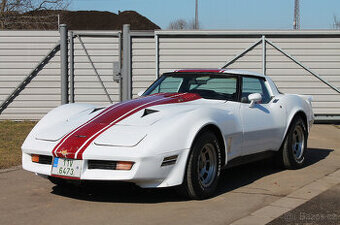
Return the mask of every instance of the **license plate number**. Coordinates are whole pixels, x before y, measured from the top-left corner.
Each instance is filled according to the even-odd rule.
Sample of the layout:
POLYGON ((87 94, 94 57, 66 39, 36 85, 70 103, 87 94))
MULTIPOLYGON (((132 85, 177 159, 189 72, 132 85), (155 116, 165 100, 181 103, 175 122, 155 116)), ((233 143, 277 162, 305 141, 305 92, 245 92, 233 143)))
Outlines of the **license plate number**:
POLYGON ((69 177, 80 177, 82 168, 82 160, 78 160, 70 159, 59 158, 55 157, 53 160, 52 169, 52 175, 55 175, 69 177))

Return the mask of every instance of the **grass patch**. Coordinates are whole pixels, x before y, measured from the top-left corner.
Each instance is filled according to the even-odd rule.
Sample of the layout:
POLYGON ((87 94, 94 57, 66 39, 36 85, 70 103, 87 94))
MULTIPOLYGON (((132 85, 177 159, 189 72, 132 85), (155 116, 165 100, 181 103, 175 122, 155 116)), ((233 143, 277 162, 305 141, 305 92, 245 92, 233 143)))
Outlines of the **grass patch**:
POLYGON ((0 169, 9 168, 13 166, 21 165, 21 146, 25 139, 28 134, 31 130, 36 124, 38 122, 28 121, 0 121, 0 169))

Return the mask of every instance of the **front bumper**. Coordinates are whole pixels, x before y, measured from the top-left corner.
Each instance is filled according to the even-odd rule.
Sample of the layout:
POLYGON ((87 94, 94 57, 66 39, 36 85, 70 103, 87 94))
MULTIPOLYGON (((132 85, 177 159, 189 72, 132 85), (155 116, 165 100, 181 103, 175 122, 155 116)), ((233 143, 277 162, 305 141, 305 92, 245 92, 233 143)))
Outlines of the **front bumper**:
MULTIPOLYGON (((134 183, 141 187, 166 187, 175 185, 179 182, 172 183, 167 181, 167 179, 174 180, 173 176, 183 177, 187 156, 190 149, 184 149, 182 150, 173 151, 151 156, 131 156, 125 157, 121 156, 111 157, 113 156, 98 155, 94 150, 93 154, 84 154, 84 158, 82 161, 82 169, 80 179, 81 180, 110 181, 125 181, 134 183), (133 161, 134 163, 133 167, 129 171, 123 170, 90 169, 88 169, 88 160, 105 160, 128 161, 133 161), (175 155, 178 155, 175 164, 171 165, 161 166, 164 158, 175 155)), ((52 165, 41 164, 32 162, 31 153, 23 152, 22 157, 22 164, 24 169, 43 176, 51 176, 52 165)), ((73 178, 64 178, 68 180, 73 178)))

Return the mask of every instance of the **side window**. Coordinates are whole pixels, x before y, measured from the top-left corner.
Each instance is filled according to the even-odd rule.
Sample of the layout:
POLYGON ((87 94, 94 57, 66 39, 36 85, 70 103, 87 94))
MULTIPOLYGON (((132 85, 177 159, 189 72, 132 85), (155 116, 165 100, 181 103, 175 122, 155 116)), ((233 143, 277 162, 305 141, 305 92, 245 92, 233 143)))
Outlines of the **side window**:
POLYGON ((241 102, 245 103, 249 103, 248 96, 253 93, 260 93, 262 97, 262 104, 265 104, 271 101, 269 100, 271 99, 267 89, 264 83, 264 80, 257 78, 247 77, 243 77, 242 81, 242 85, 241 102))

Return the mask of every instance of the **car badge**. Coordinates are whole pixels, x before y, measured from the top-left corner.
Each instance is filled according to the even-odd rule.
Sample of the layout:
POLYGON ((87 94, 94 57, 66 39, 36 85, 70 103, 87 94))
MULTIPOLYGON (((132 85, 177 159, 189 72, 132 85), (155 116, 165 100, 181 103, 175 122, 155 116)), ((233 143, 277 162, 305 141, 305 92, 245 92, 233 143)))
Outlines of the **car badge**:
POLYGON ((61 153, 64 157, 67 157, 68 153, 69 154, 67 150, 65 149, 66 150, 62 150, 61 153))

